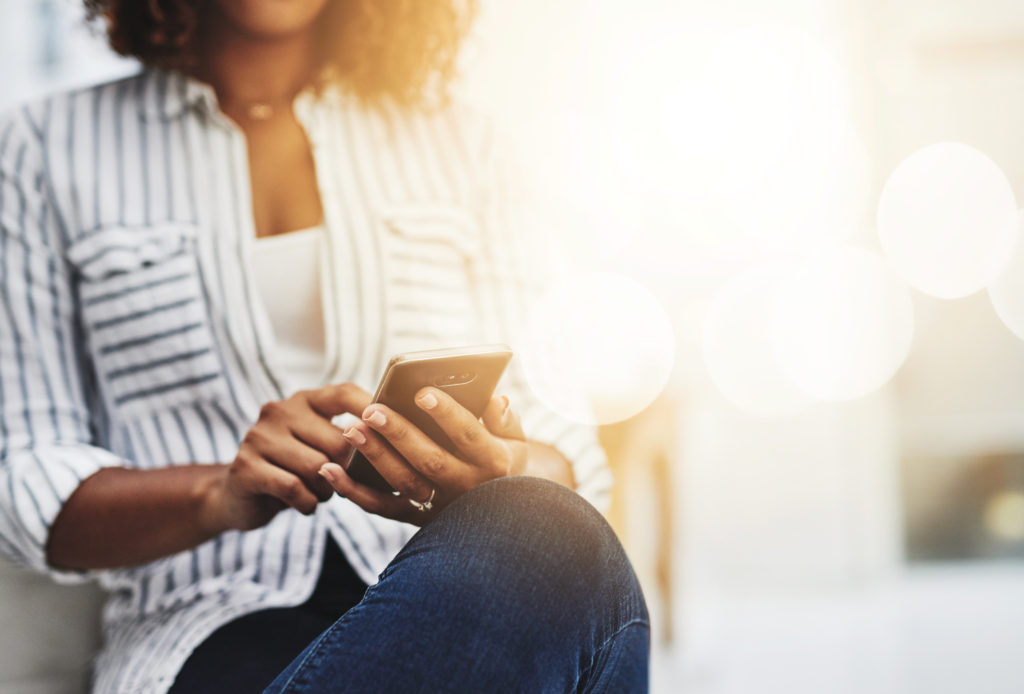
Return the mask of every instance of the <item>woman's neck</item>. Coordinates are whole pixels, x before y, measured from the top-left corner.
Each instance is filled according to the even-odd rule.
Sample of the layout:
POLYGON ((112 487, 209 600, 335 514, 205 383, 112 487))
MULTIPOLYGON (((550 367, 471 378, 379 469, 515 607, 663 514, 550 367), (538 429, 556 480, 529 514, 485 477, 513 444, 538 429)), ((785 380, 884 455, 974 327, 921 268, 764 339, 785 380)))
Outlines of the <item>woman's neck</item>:
POLYGON ((312 27, 302 32, 279 37, 259 37, 246 34, 226 20, 216 16, 201 42, 201 66, 195 76, 210 84, 216 92, 222 109, 230 114, 232 110, 249 108, 255 104, 268 104, 276 106, 287 103, 312 80, 316 64, 316 52, 312 27))

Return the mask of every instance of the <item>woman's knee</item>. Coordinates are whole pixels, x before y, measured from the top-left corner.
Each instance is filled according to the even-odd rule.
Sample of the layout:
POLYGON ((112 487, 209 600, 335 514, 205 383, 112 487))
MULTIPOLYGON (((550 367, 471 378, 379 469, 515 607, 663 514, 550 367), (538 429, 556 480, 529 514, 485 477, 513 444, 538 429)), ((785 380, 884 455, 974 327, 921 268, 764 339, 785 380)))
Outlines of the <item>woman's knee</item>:
POLYGON ((488 482, 458 498, 406 545, 365 598, 339 622, 360 650, 346 649, 346 658, 375 659, 385 637, 363 638, 362 633, 386 633, 388 658, 422 672, 443 661, 447 677, 472 677, 474 691, 503 690, 513 686, 520 691, 597 691, 589 683, 611 681, 604 691, 637 691, 643 688, 615 686, 626 675, 646 672, 648 637, 647 613, 636 578, 615 535, 597 511, 571 491, 548 481, 518 477, 488 482))
POLYGON ((484 484, 463 495, 437 519, 445 531, 464 536, 468 544, 476 544, 478 550, 497 552, 514 559, 531 560, 540 565, 550 562, 558 566, 573 562, 579 568, 591 563, 616 565, 626 557, 616 536, 601 514, 577 494, 561 485, 543 479, 521 476, 496 479, 484 484))
POLYGON ((568 618, 584 618, 600 614, 612 620, 645 619, 647 615, 640 589, 625 553, 613 530, 594 508, 571 490, 549 481, 527 477, 508 477, 488 482, 461 496, 417 535, 392 567, 408 558, 420 565, 415 568, 419 579, 438 584, 437 588, 454 592, 463 603, 478 601, 525 612, 554 610, 568 618))
POLYGON ((601 514, 577 494, 559 484, 533 477, 509 477, 490 481, 463 495, 435 520, 439 531, 461 539, 468 550, 506 556, 512 560, 529 561, 538 567, 551 562, 558 567, 573 561, 578 568, 590 563, 615 564, 626 558, 618 540, 601 514))

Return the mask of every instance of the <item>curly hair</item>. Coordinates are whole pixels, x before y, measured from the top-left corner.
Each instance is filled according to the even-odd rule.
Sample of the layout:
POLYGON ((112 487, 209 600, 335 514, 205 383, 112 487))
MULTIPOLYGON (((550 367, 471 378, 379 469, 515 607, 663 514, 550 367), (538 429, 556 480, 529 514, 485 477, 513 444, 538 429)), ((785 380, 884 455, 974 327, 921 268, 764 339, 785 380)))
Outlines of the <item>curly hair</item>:
MULTIPOLYGON (((336 77, 364 102, 373 104, 389 100, 401 106, 420 105, 445 101, 455 72, 458 49, 477 11, 477 0, 329 0, 317 23, 317 51, 321 65, 333 67, 336 77)), ((212 0, 84 0, 89 19, 101 17, 105 20, 109 44, 118 54, 137 58, 144 64, 171 70, 189 71, 198 64, 198 38, 204 9, 212 0)))

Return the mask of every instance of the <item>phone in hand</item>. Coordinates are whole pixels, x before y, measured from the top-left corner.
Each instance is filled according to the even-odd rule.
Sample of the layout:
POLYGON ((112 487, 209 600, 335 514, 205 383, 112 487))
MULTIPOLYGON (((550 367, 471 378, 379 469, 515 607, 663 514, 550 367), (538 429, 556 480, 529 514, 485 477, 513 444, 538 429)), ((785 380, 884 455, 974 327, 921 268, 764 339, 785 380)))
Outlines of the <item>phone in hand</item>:
MULTIPOLYGON (((512 356, 512 349, 503 343, 402 353, 391 359, 377 387, 373 401, 382 403, 400 414, 446 450, 454 454, 457 448, 430 415, 415 404, 414 397, 422 387, 431 386, 441 389, 477 417, 482 416, 498 383, 512 356)), ((356 481, 382 492, 390 493, 394 490, 361 453, 355 450, 346 467, 347 474, 356 481)))

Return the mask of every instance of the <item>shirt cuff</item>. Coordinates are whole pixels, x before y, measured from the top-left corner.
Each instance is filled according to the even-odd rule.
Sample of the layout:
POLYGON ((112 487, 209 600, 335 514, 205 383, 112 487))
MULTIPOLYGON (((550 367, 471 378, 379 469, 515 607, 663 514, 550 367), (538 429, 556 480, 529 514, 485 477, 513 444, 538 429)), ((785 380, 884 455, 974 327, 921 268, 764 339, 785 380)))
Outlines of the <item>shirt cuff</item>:
POLYGON ((0 478, 0 536, 3 540, 3 549, 15 562, 46 574, 59 584, 76 584, 83 583, 103 575, 106 571, 81 571, 54 568, 46 562, 46 545, 52 525, 66 502, 84 480, 104 468, 128 466, 124 459, 106 450, 85 444, 37 447, 8 454, 0 478))

